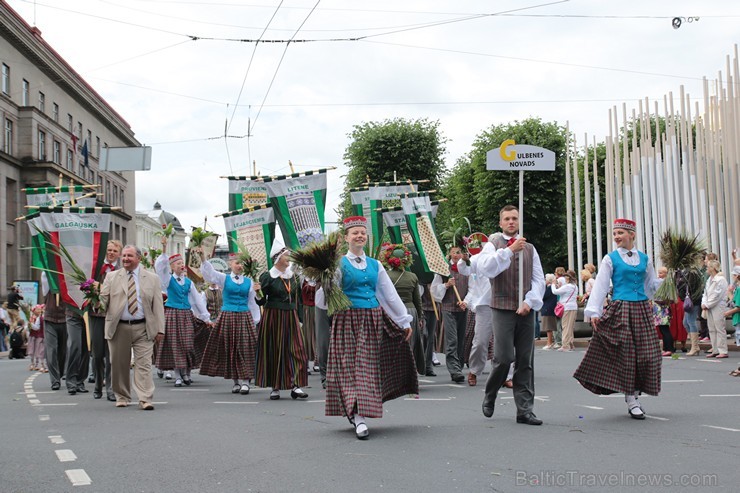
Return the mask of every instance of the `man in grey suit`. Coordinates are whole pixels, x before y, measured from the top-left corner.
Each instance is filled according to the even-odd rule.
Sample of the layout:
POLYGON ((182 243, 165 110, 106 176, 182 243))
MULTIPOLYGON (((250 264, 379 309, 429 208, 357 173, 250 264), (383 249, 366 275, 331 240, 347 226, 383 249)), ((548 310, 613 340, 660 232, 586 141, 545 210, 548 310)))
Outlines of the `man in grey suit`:
POLYGON ((127 245, 122 249, 121 262, 123 268, 107 274, 102 286, 100 298, 107 308, 105 323, 105 337, 108 341, 111 361, 112 387, 116 397, 116 407, 127 407, 131 399, 130 355, 133 350, 135 364, 134 369, 133 384, 139 400, 139 410, 153 410, 154 385, 152 375, 152 356, 154 343, 162 340, 165 331, 163 299, 157 275, 140 267, 141 251, 135 245, 127 245))

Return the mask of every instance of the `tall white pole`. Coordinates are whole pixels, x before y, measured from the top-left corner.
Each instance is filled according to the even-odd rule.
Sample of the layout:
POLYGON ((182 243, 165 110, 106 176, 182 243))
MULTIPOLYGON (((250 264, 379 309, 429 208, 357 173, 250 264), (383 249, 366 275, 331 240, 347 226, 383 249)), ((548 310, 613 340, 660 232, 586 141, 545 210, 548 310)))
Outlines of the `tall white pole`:
POLYGON ((598 180, 598 173, 596 149, 596 138, 594 135, 593 142, 594 147, 593 168, 593 182, 595 207, 596 229, 596 259, 598 263, 602 258, 601 214, 600 191, 598 180))
MULTIPOLYGON (((586 241, 587 263, 593 264, 593 250, 592 245, 593 241, 592 220, 592 210, 591 187, 589 179, 589 146, 587 133, 584 133, 584 193, 585 201, 586 223, 586 241)), ((596 156, 596 147, 594 146, 593 151, 596 156)))

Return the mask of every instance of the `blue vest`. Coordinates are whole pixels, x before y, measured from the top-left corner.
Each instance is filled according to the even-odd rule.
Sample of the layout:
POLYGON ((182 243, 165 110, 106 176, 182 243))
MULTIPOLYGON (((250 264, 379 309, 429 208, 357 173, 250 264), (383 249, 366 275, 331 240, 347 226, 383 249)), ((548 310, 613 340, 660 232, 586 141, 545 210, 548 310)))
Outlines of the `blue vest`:
POLYGON ((241 284, 236 284, 229 275, 226 276, 223 292, 223 302, 222 311, 231 312, 244 312, 249 310, 248 303, 248 297, 251 286, 251 280, 245 276, 244 282, 241 284))
POLYGON ((168 285, 167 292, 167 299, 165 306, 176 309, 191 309, 191 306, 189 302, 188 296, 190 289, 191 283, 190 279, 185 278, 183 286, 180 286, 177 282, 174 276, 172 276, 168 285))
POLYGON ((626 301, 643 301, 648 299, 644 291, 644 282, 647 270, 648 258, 646 254, 638 252, 640 261, 638 265, 632 266, 625 263, 618 251, 615 250, 609 254, 612 261, 613 271, 612 277, 613 291, 612 299, 626 301))
POLYGON ((365 309, 378 307, 379 303, 375 295, 379 266, 379 262, 373 258, 366 257, 366 261, 367 265, 365 269, 359 269, 352 266, 348 258, 346 256, 342 258, 340 266, 342 274, 342 289, 344 293, 349 299, 352 304, 351 308, 363 308, 365 309))

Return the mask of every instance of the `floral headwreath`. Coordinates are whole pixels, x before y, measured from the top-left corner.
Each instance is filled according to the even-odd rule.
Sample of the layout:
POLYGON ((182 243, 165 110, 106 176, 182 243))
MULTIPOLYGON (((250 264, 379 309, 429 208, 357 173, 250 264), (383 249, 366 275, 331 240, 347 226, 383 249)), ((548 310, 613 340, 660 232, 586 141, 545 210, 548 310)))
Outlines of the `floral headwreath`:
POLYGON ((404 244, 399 244, 383 243, 381 246, 380 258, 379 259, 383 266, 388 269, 405 269, 413 263, 413 257, 409 249, 404 244))

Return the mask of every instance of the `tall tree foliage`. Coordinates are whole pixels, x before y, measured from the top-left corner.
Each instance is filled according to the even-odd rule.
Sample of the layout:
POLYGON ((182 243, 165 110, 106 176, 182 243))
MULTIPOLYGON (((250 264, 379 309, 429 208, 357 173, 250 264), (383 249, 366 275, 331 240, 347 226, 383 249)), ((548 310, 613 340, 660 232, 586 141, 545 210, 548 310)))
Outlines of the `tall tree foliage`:
POLYGON ((420 180, 427 179, 431 182, 422 189, 435 189, 439 188, 443 167, 443 157, 446 151, 446 139, 439 130, 439 121, 430 121, 426 119, 409 120, 398 118, 379 122, 368 122, 353 126, 353 130, 348 136, 352 139, 344 154, 345 164, 350 168, 346 179, 341 212, 346 216, 350 210, 349 189, 361 186, 369 177, 371 181, 393 181, 395 170, 398 180, 420 180))
POLYGON ((499 210, 506 204, 518 205, 518 171, 486 171, 486 152, 498 148, 504 140, 514 139, 517 144, 525 144, 543 147, 556 153, 556 170, 552 172, 527 171, 524 176, 524 210, 522 216, 524 227, 524 236, 537 247, 545 270, 550 272, 556 265, 565 265, 567 258, 565 190, 565 170, 567 134, 565 128, 555 123, 545 123, 536 117, 519 122, 493 126, 479 134, 474 141, 472 150, 460 160, 448 175, 442 190, 448 202, 441 204, 437 224, 442 229, 454 218, 466 216, 474 228, 489 234, 499 230, 499 210))

